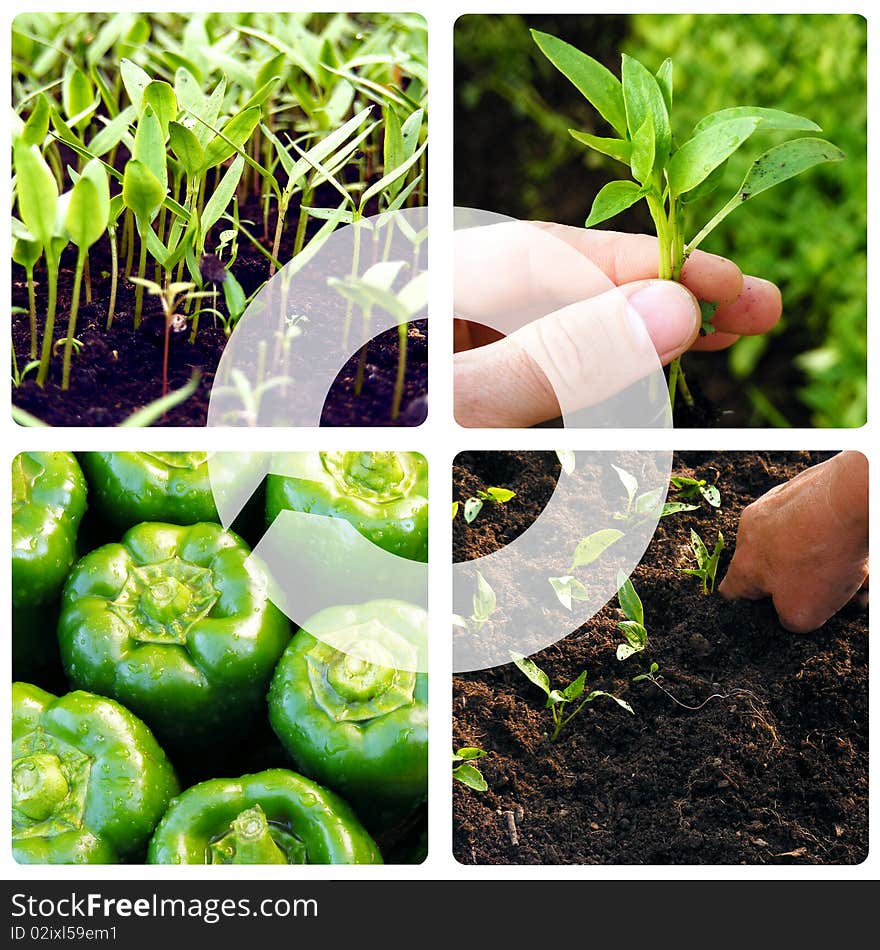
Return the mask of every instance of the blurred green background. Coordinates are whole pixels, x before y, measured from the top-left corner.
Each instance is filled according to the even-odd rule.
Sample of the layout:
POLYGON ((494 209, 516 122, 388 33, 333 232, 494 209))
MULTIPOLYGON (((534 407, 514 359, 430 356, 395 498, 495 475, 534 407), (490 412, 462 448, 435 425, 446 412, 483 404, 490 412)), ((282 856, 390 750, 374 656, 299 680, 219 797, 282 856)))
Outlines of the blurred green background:
MULTIPOLYGON (((641 14, 635 15, 468 15, 456 23, 455 204, 582 226, 596 192, 608 181, 622 177, 619 164, 588 150, 568 136, 569 127, 608 135, 595 111, 540 53, 529 35, 529 27, 555 34, 603 62, 618 76, 622 51, 635 56, 654 71, 668 55, 674 62, 673 128, 680 142, 703 115, 735 104, 778 108, 808 116, 848 155, 843 162, 818 167, 771 190, 722 222, 702 248, 733 258, 744 271, 771 279, 781 287, 786 312, 772 335, 743 339, 726 353, 690 355, 687 374, 720 413, 718 425, 854 427, 866 422, 867 286, 866 230, 867 216, 867 35, 865 18, 854 15, 792 15, 641 14)), ((759 133, 729 161, 725 182, 715 195, 693 205, 687 235, 692 235, 736 189, 756 155, 786 138, 780 133, 759 133)), ((647 211, 642 201, 637 208, 605 224, 615 230, 652 231, 647 211)))

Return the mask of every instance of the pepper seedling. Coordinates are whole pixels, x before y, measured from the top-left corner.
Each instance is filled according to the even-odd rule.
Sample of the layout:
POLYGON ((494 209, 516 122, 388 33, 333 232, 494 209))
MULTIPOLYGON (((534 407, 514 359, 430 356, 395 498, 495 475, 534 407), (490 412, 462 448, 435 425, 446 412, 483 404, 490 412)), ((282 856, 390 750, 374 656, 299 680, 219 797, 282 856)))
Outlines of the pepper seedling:
POLYGON ((497 598, 493 589, 480 572, 476 571, 477 585, 473 598, 473 612, 469 619, 459 615, 453 615, 452 621, 454 626, 464 629, 470 629, 472 624, 477 631, 488 621, 497 608, 497 598))
POLYGON ((567 707, 581 698, 586 688, 586 671, 582 672, 575 680, 562 690, 552 689, 549 676, 532 661, 521 654, 511 651, 510 656, 514 664, 532 683, 540 688, 547 697, 545 707, 550 710, 554 727, 550 739, 555 741, 563 727, 569 723, 587 704, 600 697, 610 698, 629 713, 634 714, 630 704, 610 693, 600 690, 593 690, 577 705, 573 712, 567 713, 567 707))
POLYGON ((462 747, 452 754, 453 767, 452 772, 453 779, 462 783, 475 791, 482 792, 488 790, 488 785, 481 771, 473 762, 487 755, 486 751, 476 747, 462 747))
MULTIPOLYGON (((671 476, 670 485, 681 499, 695 498, 699 495, 711 506, 715 508, 721 508, 721 495, 719 489, 705 479, 698 479, 685 476, 671 476)), ((695 509, 699 506, 691 506, 695 509)))
MULTIPOLYGON (((843 160, 845 154, 830 142, 814 137, 797 138, 773 147, 755 159, 735 193, 688 242, 684 236, 684 208, 712 194, 722 184, 727 161, 756 131, 819 132, 821 128, 809 119, 772 108, 736 106, 707 115, 697 123, 686 140, 680 144, 673 130, 673 62, 667 58, 654 75, 641 61, 623 54, 620 79, 596 60, 555 36, 532 30, 532 36, 542 53, 587 99, 616 134, 608 138, 573 129, 568 131, 577 141, 628 166, 633 179, 608 182, 596 196, 584 226, 592 228, 645 199, 657 232, 659 256, 658 277, 679 281, 685 260, 733 210, 765 191, 821 163, 843 160)), ((669 396, 673 409, 677 392, 689 406, 693 401, 677 357, 669 366, 669 396)), ((708 308, 703 308, 704 328, 708 331, 708 308)))
POLYGON ((626 619, 617 623, 627 642, 618 645, 616 653, 618 661, 624 660, 644 650, 647 645, 648 634, 644 621, 644 611, 642 603, 629 577, 622 571, 618 571, 617 577, 618 589, 618 601, 626 619))
MULTIPOLYGON (((484 490, 478 490, 477 495, 467 498, 463 505, 463 516, 467 524, 471 524, 479 514, 486 502, 505 504, 515 497, 516 493, 508 489, 497 487, 490 487, 484 490)), ((453 502, 452 517, 455 518, 459 509, 459 502, 453 502)))
POLYGON ((664 487, 660 487, 643 492, 639 491, 639 482, 632 474, 621 468, 612 464, 625 490, 627 499, 626 504, 623 511, 615 512, 612 517, 618 521, 630 521, 638 518, 657 517, 666 517, 680 512, 697 510, 699 506, 677 501, 663 503, 661 508, 661 499, 664 495, 664 487))
POLYGON ((691 576, 697 577, 701 580, 703 594, 714 592, 720 555, 724 547, 724 540, 722 532, 718 531, 718 536, 713 551, 710 553, 706 545, 695 530, 691 529, 690 536, 690 542, 697 564, 697 568, 680 568, 681 572, 691 576))

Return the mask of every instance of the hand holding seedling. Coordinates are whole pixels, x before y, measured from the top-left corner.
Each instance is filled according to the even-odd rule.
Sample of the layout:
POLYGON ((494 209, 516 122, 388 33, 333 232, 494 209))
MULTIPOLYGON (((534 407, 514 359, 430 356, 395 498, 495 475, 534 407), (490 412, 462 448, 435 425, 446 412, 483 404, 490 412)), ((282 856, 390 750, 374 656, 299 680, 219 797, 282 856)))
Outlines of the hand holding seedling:
POLYGON ((809 632, 820 627, 852 598, 868 577, 868 460, 859 452, 845 452, 807 470, 762 496, 743 511, 738 529, 735 555, 718 591, 727 598, 759 599, 770 595, 782 625, 794 632, 809 632))
POLYGON ((568 403, 581 408, 597 404, 619 391, 651 370, 641 351, 645 344, 664 366, 690 349, 722 349, 742 336, 766 333, 781 316, 781 296, 776 286, 760 278, 743 275, 733 261, 696 250, 681 268, 681 284, 658 280, 658 241, 653 237, 546 224, 513 222, 456 232, 455 303, 456 321, 455 410, 457 421, 464 426, 510 427, 529 426, 559 415, 558 389, 563 389, 568 403), (545 352, 561 376, 555 391, 528 353, 545 352), (502 339, 479 320, 501 312, 510 315, 510 334, 502 339), (718 304, 712 319, 714 334, 700 335, 703 320, 699 300, 718 304), (608 366, 622 368, 609 382, 608 366))

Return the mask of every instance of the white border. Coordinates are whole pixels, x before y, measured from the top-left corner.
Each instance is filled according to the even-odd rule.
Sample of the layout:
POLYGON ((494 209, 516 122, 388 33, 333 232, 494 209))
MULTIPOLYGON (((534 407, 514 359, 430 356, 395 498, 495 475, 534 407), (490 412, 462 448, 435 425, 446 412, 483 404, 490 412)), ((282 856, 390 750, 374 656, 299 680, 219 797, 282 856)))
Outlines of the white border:
MULTIPOLYGON (((877 694, 871 688, 870 773, 870 855, 859 866, 714 866, 708 865, 582 866, 461 866, 451 857, 451 807, 449 754, 451 739, 451 655, 446 605, 451 603, 451 571, 445 569, 451 548, 450 473, 454 454, 468 447, 516 449, 562 448, 653 449, 793 450, 858 449, 871 457, 878 413, 877 386, 869 386, 869 425, 857 430, 761 429, 608 431, 586 437, 575 430, 534 430, 519 432, 459 429, 452 421, 451 322, 441 317, 452 312, 451 232, 452 228, 453 23, 461 13, 535 12, 540 3, 448 4, 443 10, 429 9, 426 1, 408 3, 382 0, 372 3, 309 4, 309 9, 328 10, 419 12, 429 21, 431 254, 431 297, 430 416, 420 429, 366 429, 329 433, 324 430, 291 430, 282 436, 291 449, 403 448, 422 452, 430 460, 431 494, 431 649, 429 859, 421 866, 296 867, 92 866, 84 867, 24 866, 14 863, 7 836, 0 845, 0 874, 4 879, 85 881, 92 880, 214 880, 437 879, 498 880, 542 878, 551 879, 875 879, 879 868, 876 793, 878 777, 877 694)), ((24 429, 11 422, 9 389, 3 386, 0 425, 5 450, 2 490, 9 497, 11 459, 21 450, 182 449, 231 449, 222 431, 195 430, 24 429)), ((235 431, 235 449, 279 450, 279 431, 235 431)), ((553 8, 560 13, 621 13, 620 6, 557 1, 553 8)), ((714 3, 699 12, 768 13, 765 3, 714 3)), ((631 2, 626 12, 692 12, 692 5, 631 2)), ((825 3, 775 3, 773 13, 828 12, 825 3)), ((875 213, 869 213, 869 274, 876 270, 878 226, 875 213)), ((0 573, 0 596, 8 623, 10 605, 8 564, 0 573)), ((9 63, 10 23, 17 10, 6 13, 0 48, 9 63)), ((870 334, 869 379, 877 380, 876 334, 870 334)), ((869 61, 869 101, 877 101, 877 67, 869 61)), ((10 651, 0 649, 0 678, 9 683, 10 651)), ((0 752, 5 768, 10 756, 8 728, 0 731, 0 752)), ((10 813, 8 782, 0 781, 0 814, 10 813)), ((0 259, 9 260, 9 229, 0 227, 0 259)), ((877 174, 869 180, 869 210, 877 209, 877 174)), ((9 266, 2 267, 2 299, 9 299, 9 266)), ((877 155, 877 123, 869 131, 869 155, 877 155)), ((872 497, 877 495, 880 467, 871 466, 872 497)), ((3 530, 9 538, 9 507, 0 504, 3 530)), ((868 3, 858 3, 847 10, 870 18, 868 3)), ((880 529, 872 521, 871 544, 880 551, 880 529)), ((154 3, 141 5, 150 10, 176 9, 175 5, 154 3)), ((9 324, 3 321, 4 352, 9 352, 9 324)), ((119 9, 118 5, 90 4, 88 10, 119 9)), ((289 5, 263 2, 261 8, 285 10, 289 5)), ((2 163, 9 163, 9 142, 4 143, 2 163)), ((193 3, 190 8, 218 9, 217 5, 193 3)), ((223 4, 219 9, 238 10, 241 4, 223 4)), ((873 321, 876 308, 872 294, 869 312, 873 321)), ((47 4, 44 9, 71 9, 47 4)))

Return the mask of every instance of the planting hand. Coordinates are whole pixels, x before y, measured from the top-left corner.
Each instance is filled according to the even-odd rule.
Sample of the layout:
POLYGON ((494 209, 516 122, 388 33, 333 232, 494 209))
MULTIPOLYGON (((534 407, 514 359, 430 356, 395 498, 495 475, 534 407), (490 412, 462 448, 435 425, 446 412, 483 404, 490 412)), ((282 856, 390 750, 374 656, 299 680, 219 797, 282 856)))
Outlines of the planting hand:
POLYGON ((596 405, 650 372, 657 356, 664 366, 689 349, 716 350, 732 345, 740 336, 764 333, 776 323, 781 313, 781 298, 776 286, 759 278, 744 276, 732 261, 696 250, 681 271, 683 287, 669 281, 657 281, 657 245, 654 237, 546 224, 512 222, 457 232, 456 239, 455 328, 455 407, 457 421, 464 426, 516 427, 532 425, 558 416, 562 399, 571 409, 596 405), (700 337, 701 315, 699 299, 718 304, 712 321, 716 332, 700 337), (534 360, 534 354, 557 372, 553 386, 534 360), (650 361, 641 351, 647 341, 650 361), (497 329, 503 319, 505 336, 497 329))
POLYGON ((860 452, 844 452, 803 472, 759 498, 744 510, 738 527, 736 552, 719 590, 726 598, 757 599, 771 595, 781 623, 792 632, 809 632, 820 627, 852 598, 866 580, 868 571, 868 461, 860 452))

